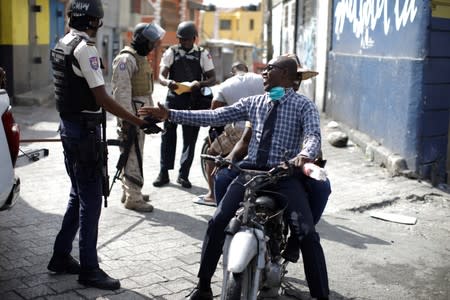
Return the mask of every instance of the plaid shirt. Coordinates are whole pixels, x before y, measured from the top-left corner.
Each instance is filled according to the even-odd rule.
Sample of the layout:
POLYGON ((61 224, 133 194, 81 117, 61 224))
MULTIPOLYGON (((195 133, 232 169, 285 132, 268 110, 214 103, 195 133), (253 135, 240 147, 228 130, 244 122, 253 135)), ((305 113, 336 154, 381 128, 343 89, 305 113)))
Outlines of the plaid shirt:
MULTIPOLYGON (((268 159, 268 167, 273 167, 288 159, 290 159, 300 154, 313 159, 317 157, 321 146, 320 119, 318 111, 314 103, 306 97, 297 93, 292 89, 287 89, 285 95, 281 98, 277 113, 277 118, 268 159)), ((233 105, 223 107, 213 110, 190 111, 176 110, 170 110, 170 121, 187 125, 200 126, 222 126, 236 121, 247 120, 251 122, 252 126, 252 137, 249 145, 248 156, 243 160, 255 166, 256 162, 256 156, 262 134, 265 119, 272 104, 267 92, 263 95, 253 96, 241 99, 233 105)))

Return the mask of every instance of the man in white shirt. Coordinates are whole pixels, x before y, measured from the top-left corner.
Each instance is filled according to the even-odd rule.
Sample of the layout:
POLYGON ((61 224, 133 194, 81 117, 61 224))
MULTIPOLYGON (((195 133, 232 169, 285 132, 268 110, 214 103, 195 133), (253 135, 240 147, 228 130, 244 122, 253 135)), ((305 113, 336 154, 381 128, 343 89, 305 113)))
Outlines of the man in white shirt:
MULTIPOLYGON (((217 94, 214 98, 211 109, 215 109, 221 107, 231 105, 238 101, 241 98, 265 93, 264 92, 263 79, 261 75, 252 72, 248 72, 248 68, 246 64, 241 62, 235 62, 232 66, 231 72, 233 76, 226 80, 218 86, 217 94)), ((244 130, 244 126, 245 122, 240 122, 226 125, 223 132, 215 138, 208 149, 207 154, 212 155, 226 155, 230 152, 241 137, 244 130)), ((215 199, 213 191, 214 187, 213 172, 214 166, 213 162, 207 161, 205 167, 208 178, 208 190, 207 194, 198 196, 194 201, 194 203, 211 206, 216 206, 216 201, 221 199, 215 199)))

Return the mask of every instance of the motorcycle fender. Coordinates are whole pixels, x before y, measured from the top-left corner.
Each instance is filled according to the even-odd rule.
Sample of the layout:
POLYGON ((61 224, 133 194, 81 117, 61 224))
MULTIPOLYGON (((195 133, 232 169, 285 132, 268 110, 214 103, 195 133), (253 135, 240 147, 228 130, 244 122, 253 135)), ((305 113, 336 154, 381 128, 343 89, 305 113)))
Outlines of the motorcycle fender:
POLYGON ((228 271, 235 273, 240 273, 244 271, 244 270, 252 259, 257 253, 258 249, 258 245, 257 240, 253 233, 251 232, 242 231, 235 234, 230 244, 228 255, 228 271))

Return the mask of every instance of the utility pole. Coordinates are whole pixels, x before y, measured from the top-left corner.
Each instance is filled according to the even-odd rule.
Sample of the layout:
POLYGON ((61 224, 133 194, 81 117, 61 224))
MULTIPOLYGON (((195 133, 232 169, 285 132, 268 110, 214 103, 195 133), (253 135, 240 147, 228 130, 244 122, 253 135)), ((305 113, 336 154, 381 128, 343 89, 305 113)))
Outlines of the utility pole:
POLYGON ((267 61, 271 60, 273 55, 272 30, 272 13, 271 15, 272 9, 272 0, 267 0, 267 4, 265 10, 267 20, 267 47, 266 45, 267 50, 266 57, 267 61))

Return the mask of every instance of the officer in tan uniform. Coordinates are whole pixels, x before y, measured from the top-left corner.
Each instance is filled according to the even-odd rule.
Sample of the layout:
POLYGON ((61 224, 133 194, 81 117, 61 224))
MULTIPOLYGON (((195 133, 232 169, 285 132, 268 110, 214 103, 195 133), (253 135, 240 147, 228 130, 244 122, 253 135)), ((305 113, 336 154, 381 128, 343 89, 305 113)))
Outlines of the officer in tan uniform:
MULTIPOLYGON (((116 57, 113 62, 113 66, 112 85, 114 98, 124 107, 137 116, 137 110, 144 105, 149 106, 153 106, 152 94, 153 90, 153 72, 146 56, 160 43, 165 33, 161 27, 153 23, 141 23, 135 26, 133 34, 133 39, 130 46, 125 46, 116 57)), ((143 195, 141 191, 143 184, 143 166, 142 162, 145 134, 132 124, 122 119, 118 118, 118 133, 119 139, 122 143, 121 150, 122 153, 129 153, 123 170, 122 183, 123 192, 122 201, 127 209, 145 212, 152 212, 153 206, 148 203, 149 199, 149 195, 143 195)))

